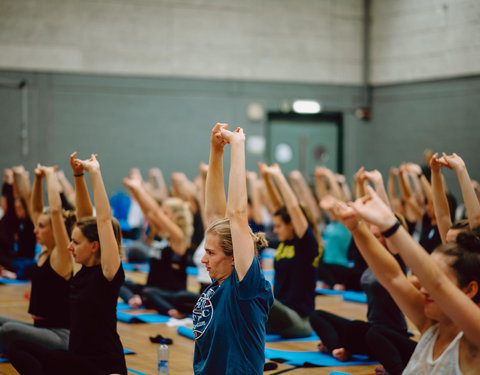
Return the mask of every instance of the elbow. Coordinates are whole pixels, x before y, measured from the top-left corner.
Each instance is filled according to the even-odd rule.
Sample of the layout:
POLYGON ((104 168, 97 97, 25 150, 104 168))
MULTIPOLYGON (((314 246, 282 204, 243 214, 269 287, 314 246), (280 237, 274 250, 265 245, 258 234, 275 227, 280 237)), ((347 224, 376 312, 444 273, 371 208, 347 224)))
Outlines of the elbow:
POLYGON ((227 208, 227 216, 229 219, 233 219, 237 220, 240 219, 244 219, 248 222, 248 211, 246 206, 244 207, 231 207, 227 208))

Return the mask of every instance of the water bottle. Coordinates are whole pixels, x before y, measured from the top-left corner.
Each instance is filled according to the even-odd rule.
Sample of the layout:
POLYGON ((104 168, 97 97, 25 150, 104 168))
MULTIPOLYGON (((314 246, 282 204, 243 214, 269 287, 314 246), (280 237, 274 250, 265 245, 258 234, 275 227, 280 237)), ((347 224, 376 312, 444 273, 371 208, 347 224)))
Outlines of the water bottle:
POLYGON ((166 340, 161 340, 160 344, 158 348, 158 374, 161 375, 169 375, 169 349, 166 343, 166 340))

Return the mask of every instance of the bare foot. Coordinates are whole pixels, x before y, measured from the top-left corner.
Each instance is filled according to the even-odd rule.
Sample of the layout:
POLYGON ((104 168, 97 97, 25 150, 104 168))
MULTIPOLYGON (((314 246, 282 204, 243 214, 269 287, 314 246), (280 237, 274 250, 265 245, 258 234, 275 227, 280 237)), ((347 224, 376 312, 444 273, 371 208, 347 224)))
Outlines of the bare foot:
POLYGON ((322 341, 321 340, 318 344, 318 350, 323 353, 329 354, 330 352, 330 350, 324 345, 322 341))
POLYGON ((345 291, 346 289, 345 285, 343 284, 338 284, 338 283, 334 285, 333 290, 338 291, 345 291))
POLYGON ((134 295, 133 297, 128 300, 128 304, 133 308, 139 308, 142 304, 142 300, 140 296, 138 295, 134 295))
POLYGON ((186 315, 182 314, 176 309, 172 309, 168 311, 168 315, 176 319, 182 319, 186 317, 186 315))
POLYGON ((329 285, 326 283, 322 281, 317 281, 316 288, 323 289, 331 289, 330 285, 329 285))
POLYGON ((351 355, 346 349, 342 348, 337 348, 339 349, 335 349, 332 351, 332 355, 337 359, 341 361, 347 361, 351 359, 351 355))

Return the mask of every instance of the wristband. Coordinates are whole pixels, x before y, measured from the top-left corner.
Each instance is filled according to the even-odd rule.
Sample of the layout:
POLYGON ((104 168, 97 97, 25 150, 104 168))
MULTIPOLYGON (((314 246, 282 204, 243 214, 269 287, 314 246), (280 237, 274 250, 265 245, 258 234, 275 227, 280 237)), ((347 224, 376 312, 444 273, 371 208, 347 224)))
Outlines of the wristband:
POLYGON ((82 174, 74 174, 74 177, 80 177, 84 175, 84 173, 80 173, 82 174))
POLYGON ((397 218, 397 220, 394 225, 393 225, 389 228, 386 230, 382 232, 382 236, 386 238, 387 238, 391 236, 398 230, 401 225, 400 221, 397 218))

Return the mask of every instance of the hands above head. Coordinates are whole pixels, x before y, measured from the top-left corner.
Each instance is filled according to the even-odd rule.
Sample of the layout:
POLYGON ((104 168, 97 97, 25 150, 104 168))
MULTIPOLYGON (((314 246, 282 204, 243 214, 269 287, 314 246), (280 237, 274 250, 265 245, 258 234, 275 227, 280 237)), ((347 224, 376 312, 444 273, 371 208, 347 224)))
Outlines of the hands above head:
POLYGON ((11 168, 13 172, 13 173, 17 174, 21 174, 25 173, 25 169, 23 165, 17 165, 19 166, 14 166, 11 168))
POLYGON ((335 179, 336 179, 338 183, 345 184, 346 182, 346 177, 342 174, 335 174, 335 179))
POLYGON ((432 171, 435 172, 439 171, 442 167, 448 167, 448 163, 444 159, 443 157, 439 158, 439 154, 437 153, 435 153, 430 160, 430 161, 429 165, 432 171))
POLYGON ((463 169, 465 169, 465 164, 462 158, 455 153, 450 154, 452 155, 447 155, 447 154, 443 152, 442 155, 443 155, 441 159, 446 163, 446 167, 450 169, 454 170, 457 172, 463 169))
POLYGON ((86 160, 85 160, 76 159, 74 160, 80 162, 83 167, 83 169, 90 173, 95 171, 99 171, 100 167, 99 163, 96 158, 99 154, 91 154, 91 155, 90 159, 86 160))
POLYGON ((361 183, 365 181, 367 179, 365 175, 365 169, 363 165, 354 175, 354 178, 357 183, 361 183))
POLYGON ((407 163, 406 166, 408 172, 413 175, 417 175, 422 174, 422 170, 420 166, 417 164, 413 163, 409 162, 411 163, 407 163))
POLYGON ((129 178, 124 178, 122 181, 125 186, 130 189, 140 189, 142 186, 142 182, 140 179, 131 177, 129 178))
POLYGON ((261 162, 259 162, 257 163, 259 172, 262 177, 264 177, 268 175, 267 169, 268 167, 265 163, 261 162))
POLYGON ((40 177, 45 177, 49 174, 55 174, 56 170, 59 167, 57 166, 45 166, 38 164, 37 163, 37 167, 35 170, 35 174, 39 176, 40 177))
POLYGON ((289 173, 289 178, 293 179, 294 180, 303 179, 303 177, 300 171, 296 170, 294 170, 289 173))
POLYGON ((266 166, 265 170, 267 174, 274 176, 278 176, 283 174, 282 173, 280 166, 279 167, 278 163, 275 163, 270 166, 266 166))
POLYGON ((399 173, 399 168, 395 167, 391 167, 390 170, 390 175, 397 176, 399 173))
POLYGON ((337 199, 331 195, 327 195, 321 200, 320 204, 321 208, 331 212, 348 230, 352 231, 356 229, 361 219, 358 214, 353 208, 342 201, 337 199))
POLYGON ((218 151, 223 152, 224 148, 224 146, 228 143, 221 134, 221 129, 225 130, 228 128, 228 124, 221 123, 217 123, 212 130, 211 135, 211 148, 218 151))
POLYGON ((78 176, 83 174, 84 173, 84 169, 83 165, 78 158, 76 160, 77 152, 73 152, 70 156, 70 165, 72 169, 74 176, 78 176))
POLYGON ((382 175, 377 169, 370 171, 364 171, 363 174, 362 178, 369 181, 373 183, 374 185, 383 183, 383 180, 382 175))
POLYGON ((4 182, 10 185, 13 184, 13 173, 12 169, 8 168, 4 169, 4 182))
POLYGON ((247 171, 246 176, 248 180, 255 181, 257 180, 257 173, 253 171, 247 171))
POLYGON ((379 227, 382 232, 394 225, 397 219, 389 207, 384 203, 371 186, 367 186, 367 195, 358 199, 350 205, 362 218, 379 227))
POLYGON ((231 132, 225 128, 220 129, 220 136, 224 139, 226 143, 232 144, 233 143, 244 142, 245 140, 245 132, 244 134, 243 128, 237 127, 235 131, 231 132))
POLYGON ((326 175, 332 174, 332 171, 328 168, 324 166, 316 166, 314 170, 314 175, 317 177, 328 176, 326 175))
POLYGON ((208 171, 208 164, 201 162, 199 166, 199 171, 201 176, 204 177, 207 175, 208 171))

